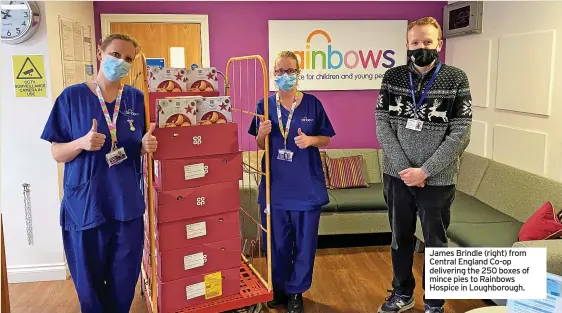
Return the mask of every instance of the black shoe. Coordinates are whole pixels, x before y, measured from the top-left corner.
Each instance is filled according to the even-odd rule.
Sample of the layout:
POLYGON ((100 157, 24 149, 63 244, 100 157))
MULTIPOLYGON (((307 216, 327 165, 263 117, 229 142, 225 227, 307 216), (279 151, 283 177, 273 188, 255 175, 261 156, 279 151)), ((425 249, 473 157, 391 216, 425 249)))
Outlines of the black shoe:
POLYGON ((304 313, 304 309, 303 300, 302 294, 295 294, 289 296, 288 309, 288 313, 304 313))
POLYGON ((287 306, 289 301, 289 297, 284 293, 280 292, 274 292, 274 296, 273 300, 272 300, 267 303, 267 307, 275 309, 283 306, 285 307, 287 306))
POLYGON ((401 313, 410 309, 414 307, 415 304, 413 295, 408 296, 404 295, 400 295, 393 291, 391 295, 385 299, 385 303, 380 306, 377 313, 401 313))

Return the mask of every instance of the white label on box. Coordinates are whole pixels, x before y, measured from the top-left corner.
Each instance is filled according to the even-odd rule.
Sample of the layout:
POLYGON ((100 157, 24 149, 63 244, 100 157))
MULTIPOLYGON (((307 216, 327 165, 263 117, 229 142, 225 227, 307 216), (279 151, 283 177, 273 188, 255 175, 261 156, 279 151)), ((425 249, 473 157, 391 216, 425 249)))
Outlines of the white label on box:
POLYGON ((186 296, 187 300, 188 300, 200 297, 205 295, 205 283, 203 282, 199 282, 201 283, 194 284, 186 287, 186 296))
POLYGON ((157 177, 159 176, 159 172, 158 161, 154 160, 153 163, 154 172, 154 176, 157 177))
POLYGON ((200 237, 205 236, 207 235, 206 230, 206 222, 201 222, 192 224, 186 226, 187 238, 187 239, 191 239, 200 237))
POLYGON ((202 252, 190 255, 184 257, 184 269, 187 270, 199 267, 202 267, 205 263, 205 258, 204 254, 202 252))
POLYGON ((200 163, 196 164, 188 165, 184 166, 184 170, 185 180, 189 180, 194 179, 205 177, 206 172, 205 170, 205 166, 203 163, 200 163))

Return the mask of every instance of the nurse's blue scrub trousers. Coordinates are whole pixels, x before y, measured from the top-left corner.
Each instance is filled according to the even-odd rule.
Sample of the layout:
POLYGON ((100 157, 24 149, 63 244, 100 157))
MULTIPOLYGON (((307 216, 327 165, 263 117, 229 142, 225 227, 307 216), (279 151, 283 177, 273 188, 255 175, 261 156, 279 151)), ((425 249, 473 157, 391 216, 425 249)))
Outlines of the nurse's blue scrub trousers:
POLYGON ((70 271, 77 291, 82 313, 129 313, 140 271, 144 240, 144 230, 143 217, 126 222, 116 221, 109 221, 95 228, 81 231, 63 231, 63 242, 70 271))
MULTIPOLYGON (((275 292, 283 292, 287 294, 294 294, 303 293, 310 289, 312 283, 313 269, 317 246, 319 221, 321 212, 320 208, 309 211, 295 211, 276 209, 271 209, 272 273, 272 283, 275 292)), ((264 227, 266 227, 266 214, 262 205, 261 210, 261 215, 264 227)), ((262 238, 264 243, 263 246, 267 249, 265 234, 262 238)))

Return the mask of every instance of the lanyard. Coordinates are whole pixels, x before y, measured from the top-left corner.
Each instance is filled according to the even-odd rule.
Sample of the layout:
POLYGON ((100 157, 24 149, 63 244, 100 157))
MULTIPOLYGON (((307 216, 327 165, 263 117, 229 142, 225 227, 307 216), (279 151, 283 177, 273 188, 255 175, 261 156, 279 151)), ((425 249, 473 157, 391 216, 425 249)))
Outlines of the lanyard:
POLYGON ((277 113, 280 131, 284 139, 285 151, 286 149, 287 140, 293 115, 297 102, 298 96, 298 92, 297 92, 294 97, 293 101, 287 121, 287 124, 284 130, 283 126, 280 103, 279 94, 276 94, 276 99, 277 113))
POLYGON ((102 95, 100 88, 98 84, 96 84, 96 89, 101 108, 107 122, 109 129, 112 141, 112 148, 116 147, 117 140, 116 131, 116 124, 119 113, 120 106, 123 89, 123 85, 120 86, 116 100, 113 116, 113 120, 110 119, 109 113, 105 102, 102 95))
POLYGON ((429 90, 434 82, 439 71, 441 67, 441 63, 439 62, 430 80, 426 86, 425 90, 423 92, 419 102, 416 104, 415 94, 414 89, 412 75, 411 71, 409 74, 410 89, 413 103, 415 104, 414 109, 417 113, 417 111, 422 104, 426 97, 429 90))

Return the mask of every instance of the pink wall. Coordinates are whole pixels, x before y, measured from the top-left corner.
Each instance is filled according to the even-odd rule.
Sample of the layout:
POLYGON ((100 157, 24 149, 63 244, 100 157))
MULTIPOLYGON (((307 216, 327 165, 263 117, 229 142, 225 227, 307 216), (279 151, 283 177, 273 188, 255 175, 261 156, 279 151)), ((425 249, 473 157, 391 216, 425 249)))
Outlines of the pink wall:
MULTIPOLYGON (((443 9, 447 2, 284 2, 162 2, 94 1, 96 32, 99 36, 101 31, 99 14, 109 13, 164 14, 204 14, 209 16, 210 46, 211 65, 224 72, 229 57, 257 54, 268 60, 268 20, 273 19, 341 20, 406 19, 410 21, 425 16, 432 16, 442 23, 443 9)), ((379 148, 375 132, 374 111, 378 91, 325 91, 323 92, 311 92, 322 101, 334 125, 337 134, 329 148, 379 148)), ((443 49, 442 60, 445 55, 443 49)))

